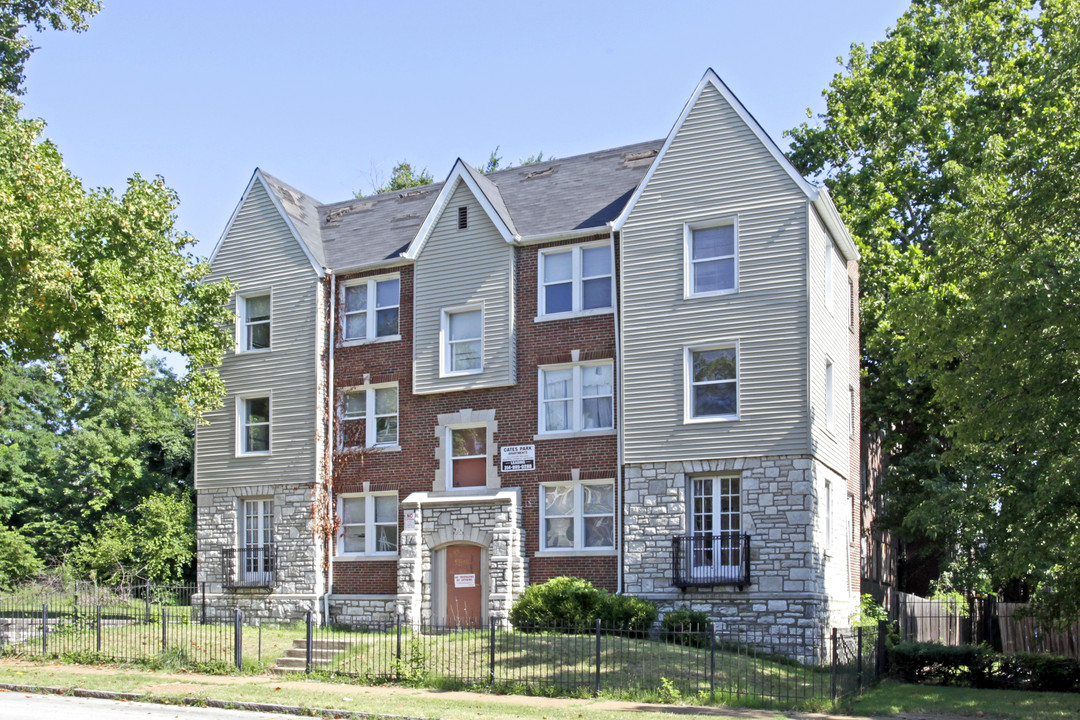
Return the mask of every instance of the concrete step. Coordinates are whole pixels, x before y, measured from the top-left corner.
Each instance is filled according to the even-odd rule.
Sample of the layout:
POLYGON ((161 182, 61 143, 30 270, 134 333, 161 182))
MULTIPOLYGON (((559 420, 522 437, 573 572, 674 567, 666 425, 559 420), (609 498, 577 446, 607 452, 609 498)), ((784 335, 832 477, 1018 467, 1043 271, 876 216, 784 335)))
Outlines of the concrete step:
MULTIPOLYGON (((313 650, 330 650, 338 652, 345 650, 351 647, 355 642, 346 640, 314 639, 312 644, 313 650)), ((305 649, 307 645, 306 639, 301 638, 293 640, 293 648, 305 649)))
MULTIPOLYGON (((339 651, 312 649, 312 656, 313 660, 328 660, 332 659, 338 655, 339 651)), ((303 648, 291 648, 286 651, 285 656, 293 658, 306 658, 306 650, 303 648)))

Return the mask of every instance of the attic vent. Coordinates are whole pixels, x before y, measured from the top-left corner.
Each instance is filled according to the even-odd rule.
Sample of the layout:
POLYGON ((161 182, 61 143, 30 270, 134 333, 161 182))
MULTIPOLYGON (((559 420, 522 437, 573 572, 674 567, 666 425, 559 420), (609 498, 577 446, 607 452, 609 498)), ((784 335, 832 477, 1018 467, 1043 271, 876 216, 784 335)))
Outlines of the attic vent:
POLYGON ((554 166, 541 170, 533 171, 525 173, 525 179, 531 179, 551 175, 554 171, 554 166))
POLYGON ((460 230, 467 229, 468 225, 468 206, 462 206, 458 208, 458 229, 460 230))
POLYGON ((423 190, 413 190, 397 194, 399 199, 410 199, 424 196, 433 192, 433 189, 427 189, 423 190))
POLYGON ((631 162, 646 160, 654 158, 660 152, 656 149, 634 153, 627 153, 624 157, 624 162, 629 163, 633 163, 631 162))

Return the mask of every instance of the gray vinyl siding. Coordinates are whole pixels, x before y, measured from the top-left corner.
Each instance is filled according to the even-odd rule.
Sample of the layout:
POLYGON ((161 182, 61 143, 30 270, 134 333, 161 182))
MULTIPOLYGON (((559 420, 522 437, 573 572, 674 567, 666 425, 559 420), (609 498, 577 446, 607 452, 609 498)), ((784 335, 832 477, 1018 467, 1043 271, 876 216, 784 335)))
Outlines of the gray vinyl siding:
POLYGON ((414 265, 414 392, 418 394, 503 386, 514 383, 513 272, 513 249, 501 236, 467 186, 462 181, 455 190, 414 265), (440 377, 440 354, 442 310, 481 303, 483 308, 483 373, 440 377), (468 207, 468 229, 458 230, 458 209, 461 205, 468 207))
MULTIPOLYGON (((319 319, 319 279, 259 180, 255 181, 216 256, 209 282, 227 277, 238 285, 238 294, 271 292, 271 349, 267 352, 241 353, 228 351, 220 369, 227 391, 223 408, 206 414, 209 425, 197 428, 196 449, 196 488, 312 482, 316 476, 317 395, 318 389, 317 330, 325 325, 319 319), (237 398, 254 395, 271 396, 271 454, 267 456, 237 457, 237 398)), ((235 296, 230 302, 237 308, 235 296)))
POLYGON ((806 279, 806 196, 716 90, 709 85, 690 112, 624 226, 622 237, 622 338, 625 460, 632 463, 805 453, 809 446, 806 375, 808 321, 806 279), (739 419, 735 421, 684 423, 684 348, 730 342, 739 343, 739 419), (738 293, 711 297, 684 298, 684 224, 733 217, 738 221, 738 293))
POLYGON ((848 388, 851 381, 848 288, 846 263, 817 212, 811 205, 808 209, 809 220, 810 330, 810 404, 812 423, 812 452, 824 463, 846 479, 850 463, 849 401, 848 388), (833 363, 833 389, 834 421, 831 429, 826 422, 826 359, 833 363), (825 301, 825 247, 832 251, 832 304, 830 310, 825 301))

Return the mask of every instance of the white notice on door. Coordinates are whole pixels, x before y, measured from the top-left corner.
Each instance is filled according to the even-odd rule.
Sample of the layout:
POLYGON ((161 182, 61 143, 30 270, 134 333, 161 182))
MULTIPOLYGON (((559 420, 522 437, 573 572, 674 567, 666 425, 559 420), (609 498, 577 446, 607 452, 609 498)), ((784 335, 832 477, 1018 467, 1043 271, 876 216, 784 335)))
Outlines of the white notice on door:
POLYGON ((476 586, 476 578, 475 574, 454 574, 454 588, 471 588, 476 586))

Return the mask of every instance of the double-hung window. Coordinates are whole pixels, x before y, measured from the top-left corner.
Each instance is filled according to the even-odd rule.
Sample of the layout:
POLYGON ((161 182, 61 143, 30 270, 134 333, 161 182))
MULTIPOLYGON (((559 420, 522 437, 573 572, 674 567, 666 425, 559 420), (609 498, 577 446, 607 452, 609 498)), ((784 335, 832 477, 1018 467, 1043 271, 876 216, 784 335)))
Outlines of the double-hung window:
POLYGON ((572 432, 613 429, 613 365, 609 362, 594 364, 582 364, 540 367, 539 433, 572 432))
POLYGON ((271 294, 240 296, 241 315, 240 350, 244 352, 269 349, 271 337, 271 294))
POLYGON ((614 532, 614 483, 610 481, 578 482, 540 485, 542 549, 552 551, 595 550, 613 549, 615 545, 614 532))
POLYGON ((687 297, 735 292, 738 284, 737 261, 737 223, 731 221, 684 225, 685 283, 687 297))
POLYGON ((736 345, 707 348, 687 348, 685 357, 687 384, 686 388, 687 420, 712 420, 737 419, 739 414, 738 395, 738 350, 736 345))
POLYGON ((378 279, 371 279, 346 284, 344 288, 344 340, 349 341, 373 340, 383 338, 397 338, 399 334, 400 279, 396 277, 378 279))
POLYGON ((270 397, 246 397, 238 399, 238 453, 244 455, 270 454, 270 397))
POLYGON ((612 308, 612 263, 610 242, 591 244, 541 251, 540 255, 539 316, 563 315, 606 310, 612 308))
POLYGON ((825 369, 825 392, 826 427, 832 429, 835 422, 834 381, 834 368, 831 360, 826 360, 825 369))
POLYGON ((443 335, 444 339, 443 358, 444 375, 475 373, 481 372, 483 368, 483 311, 479 306, 452 310, 445 310, 443 314, 443 335))
POLYGON ((390 493, 374 493, 363 495, 343 495, 338 497, 338 511, 341 523, 338 541, 338 555, 395 555, 398 550, 398 493, 390 493))
POLYGON ((453 488, 472 487, 482 487, 486 485, 487 477, 487 469, 490 461, 487 444, 487 426, 477 426, 475 427, 451 428, 447 431, 450 450, 449 467, 450 472, 449 487, 453 488))
POLYGON ((398 442, 398 388, 396 384, 371 386, 346 392, 344 399, 342 435, 342 446, 396 446, 398 442))

